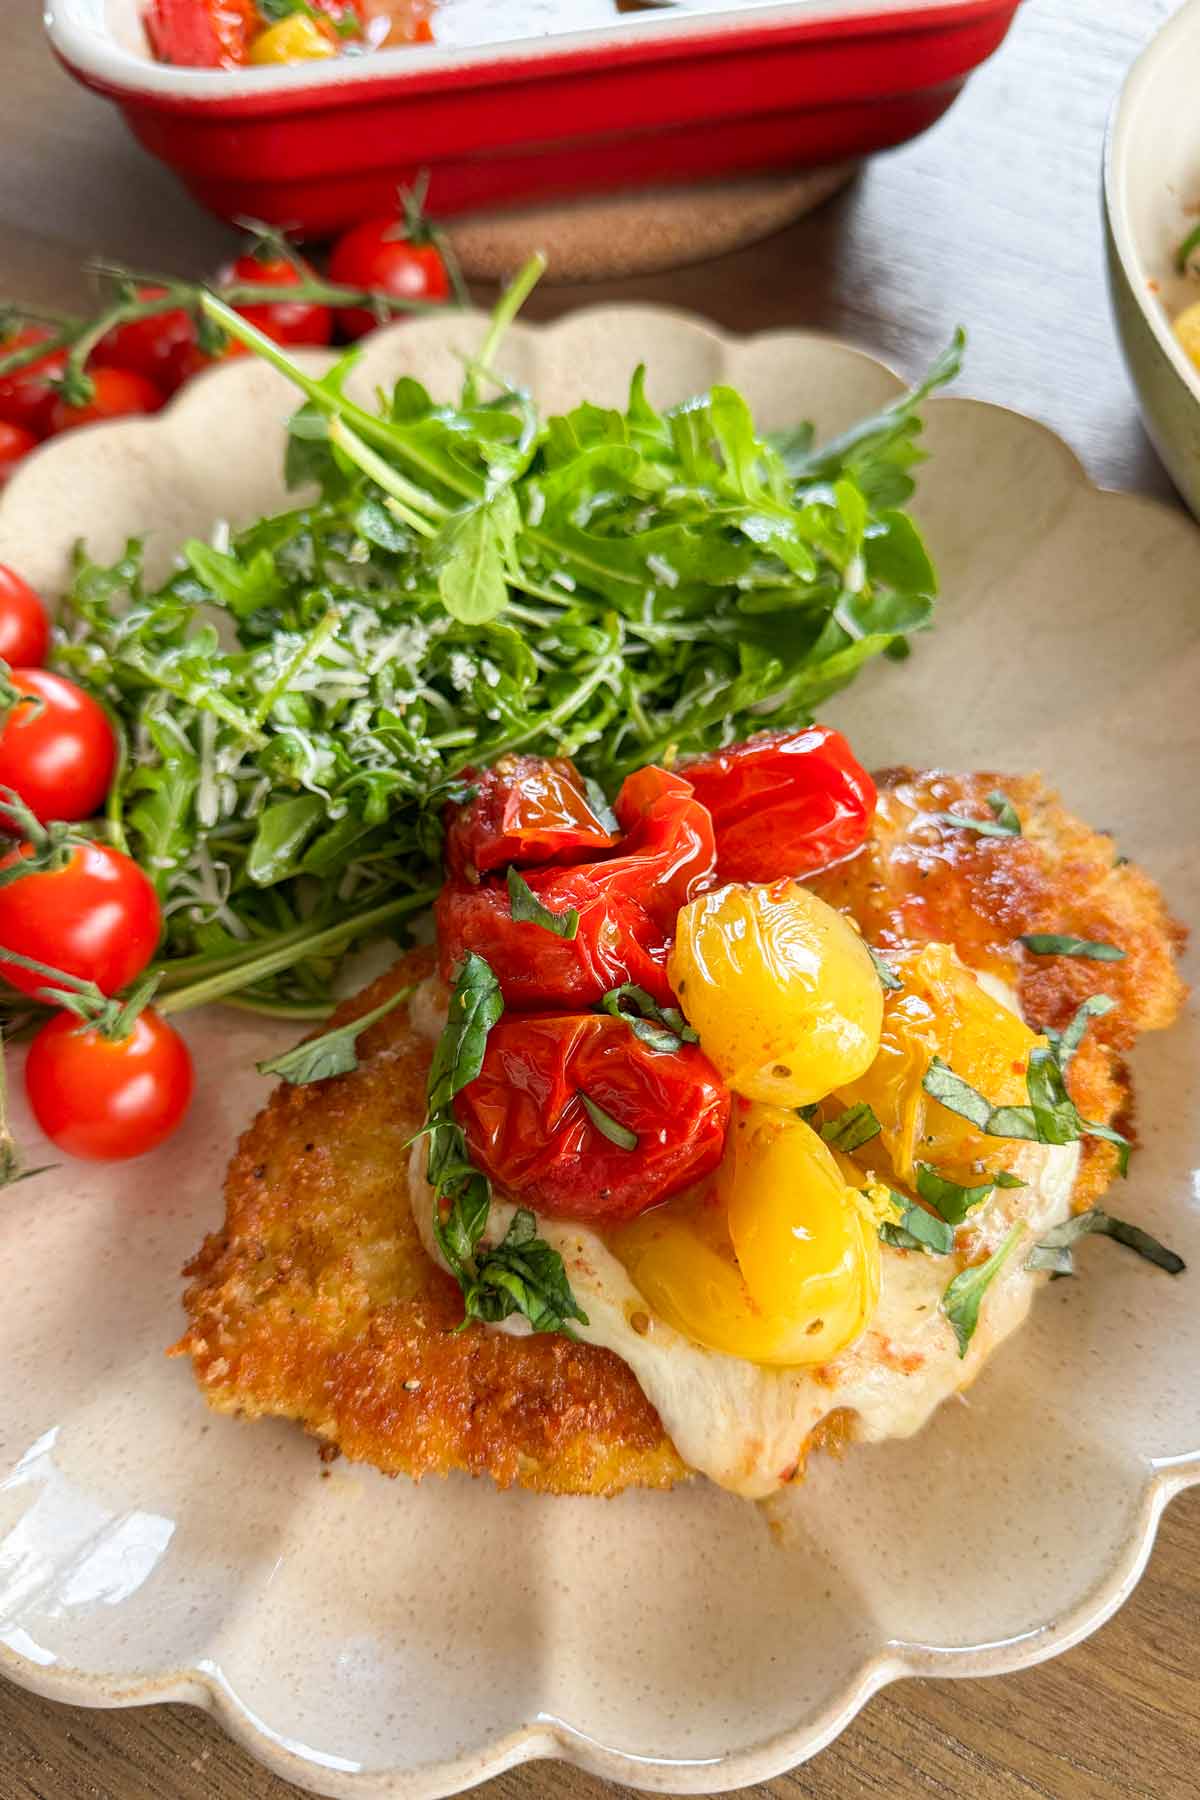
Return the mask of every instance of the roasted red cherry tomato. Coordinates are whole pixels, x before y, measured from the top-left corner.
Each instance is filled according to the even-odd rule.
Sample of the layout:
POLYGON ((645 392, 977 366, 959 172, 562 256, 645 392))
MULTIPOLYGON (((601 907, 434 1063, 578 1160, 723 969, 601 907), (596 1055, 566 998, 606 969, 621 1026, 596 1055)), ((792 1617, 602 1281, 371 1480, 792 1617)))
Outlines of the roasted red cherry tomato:
MULTIPOLYGON (((352 228, 335 243, 329 266, 330 280, 346 286, 374 290, 393 297, 437 302, 449 298, 451 289, 445 264, 436 244, 412 239, 403 220, 394 215, 366 221, 352 228)), ((379 322, 373 313, 364 308, 339 309, 338 322, 345 335, 355 339, 376 328, 379 322)))
POLYGON ((193 1092, 193 1068, 187 1046, 172 1026, 151 1008, 139 1014, 126 1037, 108 1040, 96 1027, 82 1027, 73 1015, 61 1012, 41 1028, 32 1041, 25 1068, 26 1088, 33 1114, 45 1135, 68 1155, 95 1160, 117 1160, 140 1155, 158 1146, 180 1125, 193 1092))
POLYGON ((211 68, 235 68, 247 64, 249 42, 263 24, 252 0, 151 0, 144 12, 144 25, 156 60, 182 67, 211 68))
POLYGON ((39 439, 26 429, 0 420, 0 487, 5 483, 25 456, 38 445, 39 439))
POLYGON ((373 0, 370 9, 373 19, 386 18, 388 22, 388 32, 383 42, 388 45, 433 43, 436 39, 432 22, 438 0, 373 0))
MULTIPOLYGON (((59 350, 42 357, 12 373, 0 376, 0 420, 19 427, 38 440, 50 431, 50 419, 57 396, 50 380, 62 373, 66 358, 66 350, 59 350)), ((0 356, 46 341, 54 335, 48 327, 31 325, 0 341, 0 356)))
POLYGON ((826 726, 814 725, 796 730, 767 732, 686 765, 683 772, 714 819, 720 880, 758 883, 811 874, 847 858, 862 847, 875 809, 876 789, 870 776, 855 759, 844 737, 826 726))
POLYGON ((614 807, 625 834, 616 854, 596 862, 532 869, 523 878, 538 901, 554 914, 579 913, 576 935, 567 939, 539 924, 513 919, 507 883, 494 876, 475 883, 465 879, 447 881, 438 899, 435 914, 443 975, 449 980, 469 950, 484 956, 497 974, 507 1007, 591 1007, 611 988, 629 980, 645 988, 662 1004, 672 1003, 665 965, 678 909, 714 882, 715 857, 711 819, 692 795, 687 780, 650 767, 627 779, 614 807))
POLYGON ((99 703, 75 684, 54 673, 39 669, 16 669, 7 678, 18 698, 0 724, 0 784, 13 789, 40 821, 77 821, 91 816, 101 805, 111 784, 116 761, 116 741, 111 724, 99 703))
POLYGON ((0 563, 0 658, 12 667, 37 667, 44 662, 49 642, 49 623, 39 595, 10 567, 0 563))
POLYGON ((56 400, 51 416, 51 432, 59 433, 85 424, 128 416, 155 413, 164 403, 165 395, 153 382, 129 369, 96 365, 86 371, 94 387, 91 399, 79 405, 70 404, 62 397, 56 400))
MULTIPOLYGON (((326 345, 331 341, 333 330, 333 312, 329 307, 313 301, 282 298, 277 302, 238 305, 236 309, 242 316, 276 342, 283 345, 326 345)), ((301 272, 285 257, 266 253, 243 255, 220 272, 219 284, 248 283, 277 286, 284 290, 299 285, 312 271, 301 272)))
MULTIPOLYGON (((161 932, 161 914, 154 887, 133 859, 105 843, 82 842, 72 849, 64 867, 36 870, 0 887, 0 977, 22 992, 33 993, 52 984, 48 979, 4 960, 3 951, 10 950, 96 984, 105 995, 113 995, 141 974, 153 957, 161 932)), ((0 860, 0 872, 32 853, 27 844, 0 860)))
POLYGON ((457 1095, 454 1108, 474 1161, 506 1195, 550 1216, 605 1224, 627 1220, 709 1174, 721 1160, 730 1109, 730 1094, 706 1056, 693 1044, 668 1053, 650 1050, 621 1019, 588 1015, 504 1017, 490 1032, 481 1074, 457 1095))
POLYGON ((473 800, 447 809, 445 860, 450 876, 472 878, 512 864, 520 867, 590 858, 614 847, 619 840, 597 817, 578 772, 568 759, 512 755, 481 771, 464 771, 463 779, 478 789, 473 800))

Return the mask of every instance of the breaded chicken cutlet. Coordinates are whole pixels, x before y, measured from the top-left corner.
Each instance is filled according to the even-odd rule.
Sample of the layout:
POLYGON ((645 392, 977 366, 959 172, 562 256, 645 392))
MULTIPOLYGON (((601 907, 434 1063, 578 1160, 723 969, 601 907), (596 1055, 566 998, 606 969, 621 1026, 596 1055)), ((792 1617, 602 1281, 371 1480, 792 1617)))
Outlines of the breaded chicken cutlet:
MULTIPOLYGON (((459 1288, 422 1249, 409 1204, 407 1143, 422 1123, 431 1046, 399 1008, 360 1038, 358 1070, 309 1087, 280 1087, 244 1135, 227 1173, 225 1222, 186 1269, 189 1325, 174 1351, 190 1355, 205 1399, 218 1411, 296 1419, 325 1445, 389 1473, 418 1477, 460 1470, 551 1493, 612 1495, 629 1486, 668 1487, 689 1474, 627 1364, 609 1350, 557 1336, 512 1336, 475 1325, 455 1334, 463 1309, 459 1288)), ((1062 1029, 1089 993, 1110 993, 1118 1005, 1094 1023, 1069 1069, 1070 1091, 1084 1117, 1131 1130, 1132 1103, 1122 1057, 1139 1033, 1171 1024, 1185 993, 1174 963, 1183 939, 1150 878, 1116 856, 1112 839, 1079 823, 1036 776, 920 774, 896 769, 881 776, 878 810, 864 852, 809 884, 824 898, 852 915, 879 948, 932 941, 951 942, 967 965, 1011 982, 1033 1027, 1062 1029), (1126 953, 1120 963, 1028 955, 1018 939, 1042 931, 1116 944, 1126 953), (947 809, 987 817, 987 795, 999 786, 1016 805, 1024 835, 997 838, 936 821, 947 809)), ((415 951, 338 1012, 348 1021, 432 970, 432 954, 415 951)), ((1094 1204, 1116 1172, 1113 1146, 1088 1137, 1072 1201, 1078 1211, 1094 1204)), ((853 1423, 834 1414, 816 1436, 853 1435, 853 1423)))

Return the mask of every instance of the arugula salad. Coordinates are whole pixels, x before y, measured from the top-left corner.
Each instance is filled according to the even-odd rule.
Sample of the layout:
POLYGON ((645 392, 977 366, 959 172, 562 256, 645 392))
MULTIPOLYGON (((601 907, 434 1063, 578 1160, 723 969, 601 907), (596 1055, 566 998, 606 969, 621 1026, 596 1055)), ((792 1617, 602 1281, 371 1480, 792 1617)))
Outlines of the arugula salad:
POLYGON ((103 701, 118 732, 119 758, 102 832, 151 876, 163 912, 164 937, 155 966, 163 998, 186 987, 189 1004, 211 995, 298 1019, 327 1014, 340 955, 370 934, 403 928, 436 894, 443 806, 463 795, 466 771, 512 750, 570 757, 604 791, 641 765, 805 719, 879 652, 899 658, 934 615, 935 572, 905 504, 914 490, 922 400, 958 371, 961 333, 918 387, 835 441, 820 446, 806 423, 779 437, 759 434, 742 395, 723 385, 664 410, 652 404, 639 366, 622 409, 584 403, 552 418, 503 377, 502 335, 541 270, 535 260, 506 292, 459 396, 447 402, 405 376, 369 410, 346 397, 353 350, 318 380, 214 295, 204 297, 211 321, 287 373, 305 397, 288 430, 285 475, 298 494, 293 509, 182 547, 178 570, 156 590, 144 582, 139 542, 105 568, 79 547, 73 581, 61 605, 54 664, 103 701))

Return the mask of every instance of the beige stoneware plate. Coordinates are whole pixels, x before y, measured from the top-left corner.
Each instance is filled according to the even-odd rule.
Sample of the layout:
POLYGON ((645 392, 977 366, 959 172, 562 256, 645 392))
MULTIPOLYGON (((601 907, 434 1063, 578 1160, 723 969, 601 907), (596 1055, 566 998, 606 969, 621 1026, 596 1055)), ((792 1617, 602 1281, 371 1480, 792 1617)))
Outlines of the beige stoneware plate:
MULTIPOLYGON (((188 1023, 201 1077, 197 1103, 180 1137, 148 1162, 109 1169, 73 1163, 7 1191, 0 1206, 0 1669, 45 1695, 103 1706, 183 1699, 208 1705, 267 1765, 322 1793, 427 1800, 534 1757, 556 1755, 635 1788, 702 1793, 763 1780, 819 1750, 879 1686, 903 1674, 982 1675, 1038 1662, 1098 1626, 1136 1582, 1167 1498, 1200 1476, 1200 1147, 1196 1015, 1137 1053, 1142 1147, 1118 1206, 1183 1253, 1193 1270, 1174 1281, 1108 1243, 1083 1246, 1080 1279, 1055 1283, 970 1393, 913 1440, 816 1460, 803 1487, 766 1511, 697 1482, 670 1495, 631 1492, 610 1503, 504 1494, 462 1478, 414 1487, 341 1462, 323 1471, 311 1440, 284 1424, 247 1424, 206 1414, 185 1366, 161 1354, 181 1326, 178 1267, 220 1215, 221 1172, 235 1136, 267 1092, 251 1064, 292 1034, 216 1010, 188 1023)), ((949 399, 932 404, 919 506, 944 576, 940 623, 905 666, 878 665, 829 710, 867 761, 1043 769, 1076 808, 1152 870, 1183 917, 1196 912, 1200 660, 1200 534, 1181 512, 1095 490, 1068 449, 1040 426, 989 405, 949 399)), ((281 428, 294 396, 268 369, 235 363, 202 379, 159 419, 90 428, 35 455, 0 505, 0 557, 52 592, 77 534, 102 556, 147 529, 160 567, 183 535, 278 505, 281 428)), ((897 391, 895 375, 853 349, 801 334, 727 340, 692 319, 657 311, 599 309, 512 335, 502 361, 550 407, 622 397, 634 359, 648 362, 652 397, 671 402, 722 378, 738 384, 768 427, 811 416, 827 434, 897 391)), ((358 380, 362 389, 406 369, 446 392, 479 339, 480 321, 459 315, 394 328, 371 339, 358 380)), ((27 1117, 16 1117, 21 1140, 43 1161, 27 1117)))

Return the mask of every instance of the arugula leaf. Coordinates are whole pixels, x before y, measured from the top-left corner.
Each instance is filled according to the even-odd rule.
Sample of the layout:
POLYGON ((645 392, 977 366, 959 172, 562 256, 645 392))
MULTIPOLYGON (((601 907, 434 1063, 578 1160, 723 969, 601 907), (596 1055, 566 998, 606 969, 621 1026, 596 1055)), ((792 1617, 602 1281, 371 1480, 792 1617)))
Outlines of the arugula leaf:
POLYGON ((438 591, 448 613, 464 623, 478 624, 496 617, 508 605, 507 571, 520 522, 517 503, 511 489, 505 487, 494 499, 471 506, 443 527, 443 537, 436 549, 438 591))
POLYGON ((986 1200, 996 1184, 991 1180, 979 1186, 967 1187, 940 1176, 932 1166, 918 1161, 915 1165, 917 1193, 945 1220, 953 1226, 962 1223, 970 1212, 986 1200))
POLYGON ((618 1147, 631 1152, 638 1148, 639 1140, 636 1134, 616 1120, 585 1092, 581 1089, 576 1091, 591 1122, 602 1135, 618 1147))
POLYGON ((698 1034, 686 1021, 681 1011, 674 1007, 662 1008, 647 991, 636 984, 627 982, 611 990, 601 998, 600 1007, 611 1016, 627 1023, 636 1036, 650 1048, 662 1053, 674 1053, 686 1043, 698 1043, 698 1034))
POLYGON ((1180 1274, 1187 1268, 1184 1260, 1143 1230, 1097 1208, 1075 1215, 1052 1229, 1031 1251, 1024 1266, 1029 1270, 1049 1271, 1058 1276, 1075 1274, 1072 1246, 1086 1234, 1099 1234, 1112 1238, 1172 1275, 1180 1274))
POLYGON ((537 897, 524 878, 514 866, 510 866, 507 875, 507 887, 510 900, 511 915, 514 921, 532 923, 560 938, 570 941, 576 938, 579 926, 579 913, 573 906, 560 914, 548 909, 537 897))
POLYGON ((358 1067, 357 1039, 369 1028, 409 998, 414 990, 411 984, 399 989, 378 1006, 339 1027, 332 1028, 297 1045, 276 1057, 255 1064, 260 1075, 276 1074, 289 1084, 298 1085, 310 1084, 352 1071, 358 1067))
POLYGON ((821 1126, 820 1135, 830 1145, 846 1154, 859 1148, 880 1133, 881 1126, 870 1105, 861 1101, 846 1109, 835 1118, 821 1126))
POLYGON ((903 987, 903 983, 892 968, 872 946, 865 944, 866 948, 881 984, 885 991, 900 991, 903 987))
POLYGON ((983 1264, 966 1269, 953 1279, 942 1296, 941 1309, 951 1325, 957 1341, 960 1359, 965 1357, 977 1325, 981 1302, 988 1288, 1009 1259, 1025 1227, 1019 1220, 1012 1227, 998 1248, 983 1264))
POLYGON ((1108 943, 1082 939, 1069 935, 1032 933, 1022 935, 1019 941, 1032 953, 1038 955, 1076 957, 1099 961, 1119 961, 1124 959, 1126 951, 1108 943))

